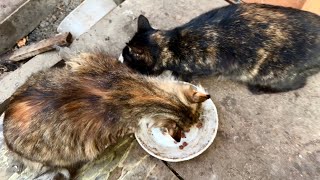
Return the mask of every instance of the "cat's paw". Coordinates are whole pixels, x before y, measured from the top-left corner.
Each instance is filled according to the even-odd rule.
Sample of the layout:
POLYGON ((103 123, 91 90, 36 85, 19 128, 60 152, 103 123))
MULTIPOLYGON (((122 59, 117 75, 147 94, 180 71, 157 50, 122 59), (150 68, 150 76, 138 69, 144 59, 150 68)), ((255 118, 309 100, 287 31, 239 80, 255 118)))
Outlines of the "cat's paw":
POLYGON ((255 85, 248 85, 248 89, 251 93, 256 95, 267 94, 272 94, 277 93, 286 92, 290 90, 293 90, 291 89, 278 89, 265 86, 255 85))
POLYGON ((247 85, 248 89, 252 94, 257 95, 265 94, 266 92, 264 88, 260 86, 256 85, 248 85, 248 87, 247 85))
POLYGON ((20 174, 25 168, 26 167, 22 164, 24 163, 19 163, 15 162, 17 163, 12 164, 10 168, 9 169, 10 171, 20 174))

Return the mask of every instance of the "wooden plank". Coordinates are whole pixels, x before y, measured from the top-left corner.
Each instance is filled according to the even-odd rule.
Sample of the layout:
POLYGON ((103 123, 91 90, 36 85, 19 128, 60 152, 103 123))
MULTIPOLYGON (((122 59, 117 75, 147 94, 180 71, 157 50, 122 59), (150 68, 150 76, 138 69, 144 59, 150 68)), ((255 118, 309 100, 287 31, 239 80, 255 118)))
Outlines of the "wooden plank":
POLYGON ((282 6, 286 7, 290 7, 294 8, 301 9, 301 8, 306 0, 281 0, 283 1, 275 0, 242 0, 243 2, 248 3, 255 3, 268 4, 282 6))
POLYGON ((24 0, 1 0, 0 3, 0 22, 2 22, 5 18, 12 13, 18 8, 26 1, 24 0))
MULTIPOLYGON (((36 0, 26 0, 10 14, 3 14, 0 7, 1 14, 4 20, 0 19, 0 53, 4 53, 14 46, 17 41, 22 38, 28 34, 36 27, 37 27, 41 20, 42 20, 54 10, 59 1, 57 0, 50 0, 46 1, 36 0)), ((10 3, 1 2, 6 6, 10 3)), ((12 11, 8 11, 8 13, 10 12, 12 11)))
POLYGON ((303 6, 302 9, 303 10, 315 13, 319 15, 320 15, 320 1, 318 0, 306 0, 306 1, 303 6))
POLYGON ((6 57, 0 59, 3 59, 13 61, 18 61, 26 59, 42 53, 53 49, 56 47, 54 46, 68 46, 72 41, 72 35, 68 32, 60 34, 59 34, 55 36, 38 42, 30 45, 29 46, 25 46, 15 51, 11 54, 6 55, 6 57))

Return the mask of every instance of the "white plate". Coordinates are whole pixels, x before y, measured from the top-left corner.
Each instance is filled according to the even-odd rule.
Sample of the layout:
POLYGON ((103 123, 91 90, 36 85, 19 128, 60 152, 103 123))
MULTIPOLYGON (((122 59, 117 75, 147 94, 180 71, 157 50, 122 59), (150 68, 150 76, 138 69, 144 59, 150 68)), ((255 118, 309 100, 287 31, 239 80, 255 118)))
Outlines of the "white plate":
POLYGON ((180 142, 176 143, 174 139, 167 133, 163 133, 160 128, 155 128, 149 129, 147 126, 152 119, 144 118, 140 126, 141 130, 134 134, 136 138, 141 147, 151 155, 157 158, 165 161, 174 162, 178 162, 182 161, 189 160, 199 155, 205 151, 213 142, 214 138, 216 137, 218 126, 218 117, 216 108, 214 104, 210 98, 203 103, 202 108, 202 113, 203 119, 201 128, 197 128, 196 125, 190 128, 190 131, 185 133, 186 138, 181 138, 180 142), (178 147, 187 141, 188 145, 181 149, 178 147))

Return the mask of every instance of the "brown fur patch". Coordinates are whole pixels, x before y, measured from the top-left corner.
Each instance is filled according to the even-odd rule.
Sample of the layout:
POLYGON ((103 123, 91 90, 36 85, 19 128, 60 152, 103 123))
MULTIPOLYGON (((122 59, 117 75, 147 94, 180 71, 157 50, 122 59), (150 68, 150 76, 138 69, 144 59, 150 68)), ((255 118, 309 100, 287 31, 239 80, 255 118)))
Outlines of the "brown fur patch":
POLYGON ((38 110, 33 106, 29 105, 28 101, 21 101, 23 102, 18 102, 14 104, 15 105, 11 107, 13 108, 9 108, 6 114, 6 116, 9 116, 14 122, 15 120, 16 125, 20 127, 22 131, 28 128, 30 124, 30 120, 35 113, 37 113, 38 110))
MULTIPOLYGON (((167 65, 172 59, 173 54, 172 53, 168 48, 168 40, 162 33, 164 32, 159 31, 151 35, 151 37, 160 47, 161 48, 160 59, 162 59, 161 65, 160 65, 161 67, 167 65)), ((149 61, 153 62, 152 61, 151 55, 148 56, 150 56, 149 61)))
POLYGON ((86 162, 95 158, 108 146, 114 143, 120 138, 130 133, 134 133, 142 117, 155 117, 162 121, 171 121, 176 123, 184 129, 195 123, 199 118, 197 111, 199 104, 190 105, 183 92, 185 85, 168 78, 151 78, 132 73, 128 68, 113 58, 98 54, 85 54, 70 61, 69 66, 63 69, 53 69, 33 75, 15 94, 6 114, 4 122, 4 136, 7 144, 13 152, 31 161, 36 161, 48 166, 61 167, 69 167, 81 162, 86 162))

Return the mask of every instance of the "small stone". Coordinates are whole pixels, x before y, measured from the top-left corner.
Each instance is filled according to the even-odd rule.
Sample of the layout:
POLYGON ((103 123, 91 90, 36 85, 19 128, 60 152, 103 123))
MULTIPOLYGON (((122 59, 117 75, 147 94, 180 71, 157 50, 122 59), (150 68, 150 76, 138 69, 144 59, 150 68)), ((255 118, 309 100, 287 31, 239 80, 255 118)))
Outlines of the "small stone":
POLYGON ((183 142, 183 144, 182 144, 184 147, 188 145, 188 143, 187 142, 183 142))
POLYGON ((40 28, 41 26, 42 28, 46 26, 45 23, 46 22, 41 22, 40 24, 40 28))
POLYGON ((183 145, 180 145, 179 148, 180 149, 182 150, 184 147, 183 145))
POLYGON ((70 4, 70 0, 63 0, 64 5, 66 5, 66 6, 70 4))

